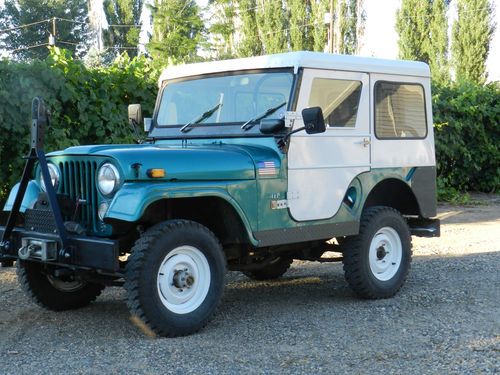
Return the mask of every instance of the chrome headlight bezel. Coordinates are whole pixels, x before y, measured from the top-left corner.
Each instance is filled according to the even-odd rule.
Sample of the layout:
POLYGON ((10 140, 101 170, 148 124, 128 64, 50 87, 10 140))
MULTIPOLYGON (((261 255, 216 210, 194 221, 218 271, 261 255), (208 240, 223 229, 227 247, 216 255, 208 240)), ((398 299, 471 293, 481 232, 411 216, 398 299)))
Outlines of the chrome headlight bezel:
POLYGON ((97 186, 100 192, 103 196, 108 197, 112 196, 120 187, 122 182, 120 172, 116 166, 109 162, 104 162, 99 168, 97 172, 97 186))
MULTIPOLYGON (((51 182, 53 186, 56 191, 58 190, 61 178, 61 174, 59 168, 54 163, 49 162, 47 165, 49 171, 50 179, 51 177, 51 182)), ((41 170, 40 171, 40 188, 45 192, 46 192, 46 188, 45 184, 41 170)))

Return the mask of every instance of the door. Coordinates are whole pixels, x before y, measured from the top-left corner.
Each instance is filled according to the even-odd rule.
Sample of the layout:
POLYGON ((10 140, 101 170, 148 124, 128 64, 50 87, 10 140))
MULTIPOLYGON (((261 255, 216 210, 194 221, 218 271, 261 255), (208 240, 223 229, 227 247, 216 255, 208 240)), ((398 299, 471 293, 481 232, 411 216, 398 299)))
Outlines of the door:
MULTIPOLYGON (((309 135, 305 132, 299 132, 291 136, 288 158, 288 206, 293 219, 300 221, 332 218, 339 209, 349 184, 357 175, 370 169, 369 98, 369 76, 365 73, 304 69, 301 87, 297 105, 297 115, 305 108, 317 106, 322 107, 327 131, 321 134, 309 135)), ((294 129, 303 126, 302 119, 295 120, 294 129)))

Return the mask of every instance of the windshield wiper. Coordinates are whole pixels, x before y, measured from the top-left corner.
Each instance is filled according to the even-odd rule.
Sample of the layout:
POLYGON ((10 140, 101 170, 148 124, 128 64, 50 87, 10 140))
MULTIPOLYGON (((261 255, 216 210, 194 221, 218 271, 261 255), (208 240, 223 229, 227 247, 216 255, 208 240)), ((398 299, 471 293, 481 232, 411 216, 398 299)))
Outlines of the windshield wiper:
POLYGON ((241 129, 245 130, 245 131, 250 129, 254 126, 256 122, 265 118, 269 116, 275 112, 280 108, 286 104, 287 102, 285 101, 274 107, 272 107, 268 109, 264 112, 256 117, 253 118, 244 123, 241 127, 241 129))
POLYGON ((189 122, 180 128, 180 132, 185 132, 189 131, 189 127, 196 124, 200 123, 213 115, 223 104, 220 102, 212 108, 205 112, 201 115, 195 119, 189 122))

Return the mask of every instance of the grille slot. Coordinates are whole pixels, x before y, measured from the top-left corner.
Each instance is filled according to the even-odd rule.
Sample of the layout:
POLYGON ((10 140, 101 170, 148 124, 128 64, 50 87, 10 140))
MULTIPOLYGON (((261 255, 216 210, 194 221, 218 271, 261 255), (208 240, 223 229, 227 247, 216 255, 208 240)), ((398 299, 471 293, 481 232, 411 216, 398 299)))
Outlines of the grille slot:
POLYGON ((81 201, 86 202, 78 204, 78 208, 77 217, 67 218, 65 219, 74 220, 78 222, 89 230, 96 231, 97 205, 97 192, 95 188, 95 175, 98 163, 90 161, 66 161, 59 163, 59 167, 62 173, 62 185, 61 189, 62 193, 67 195, 76 202, 81 201))

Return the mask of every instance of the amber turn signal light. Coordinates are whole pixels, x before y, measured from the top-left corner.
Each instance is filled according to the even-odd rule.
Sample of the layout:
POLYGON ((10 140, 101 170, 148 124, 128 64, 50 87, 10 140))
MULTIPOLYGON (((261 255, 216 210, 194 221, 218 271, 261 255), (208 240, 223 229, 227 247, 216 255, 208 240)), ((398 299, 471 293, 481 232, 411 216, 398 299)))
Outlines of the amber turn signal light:
POLYGON ((164 169, 148 169, 147 172, 148 177, 153 178, 161 178, 165 177, 166 173, 164 169))

